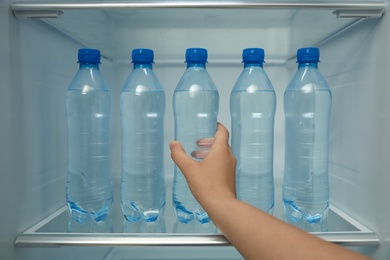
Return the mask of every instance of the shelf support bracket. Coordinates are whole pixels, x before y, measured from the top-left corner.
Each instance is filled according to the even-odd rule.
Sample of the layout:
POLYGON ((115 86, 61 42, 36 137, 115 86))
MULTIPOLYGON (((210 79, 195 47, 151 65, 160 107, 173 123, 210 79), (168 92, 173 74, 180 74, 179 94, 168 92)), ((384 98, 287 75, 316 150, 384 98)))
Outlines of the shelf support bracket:
POLYGON ((384 10, 353 10, 344 9, 340 10, 337 10, 332 13, 335 14, 337 18, 379 18, 383 16, 384 12, 384 10))
POLYGON ((59 10, 17 10, 13 10, 14 17, 19 18, 59 18, 63 13, 63 11, 59 10))

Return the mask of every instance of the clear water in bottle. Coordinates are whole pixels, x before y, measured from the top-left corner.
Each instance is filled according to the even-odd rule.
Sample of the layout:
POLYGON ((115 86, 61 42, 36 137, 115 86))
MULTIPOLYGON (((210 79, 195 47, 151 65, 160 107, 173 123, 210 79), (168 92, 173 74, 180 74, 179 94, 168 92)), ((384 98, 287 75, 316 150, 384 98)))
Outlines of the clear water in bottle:
POLYGON ((66 96, 66 108, 68 123, 68 164, 67 187, 67 203, 70 216, 77 222, 84 222, 88 220, 101 221, 105 219, 110 212, 113 199, 113 193, 111 172, 110 165, 110 135, 111 101, 110 91, 99 70, 100 52, 96 50, 86 49, 81 49, 79 52, 80 69, 75 76, 68 89, 66 96))
POLYGON ((235 120, 235 115, 237 112, 237 120, 232 127, 232 150, 235 155, 237 160, 236 177, 237 198, 267 212, 272 213, 274 205, 273 157, 273 129, 274 113, 276 100, 274 91, 257 91, 252 93, 242 92, 232 92, 231 99, 232 104, 233 116, 232 120, 235 120))
POLYGON ((269 213, 273 213, 274 201, 273 158, 274 119, 276 106, 276 99, 275 92, 271 83, 262 67, 264 60, 264 50, 257 47, 243 50, 244 69, 237 81, 232 91, 230 99, 230 104, 232 123, 232 150, 237 160, 236 175, 236 190, 238 199, 243 201, 269 213))
MULTIPOLYGON (((207 50, 195 48, 193 49, 188 49, 186 53, 187 69, 183 75, 176 88, 173 99, 173 105, 175 121, 175 140, 181 142, 187 154, 191 154, 192 151, 205 149, 197 146, 198 139, 214 137, 216 131, 219 102, 219 95, 215 86, 205 68, 205 64, 207 60, 207 50)), ((202 223, 208 223, 210 219, 207 214, 194 197, 191 192, 184 177, 179 168, 175 166, 173 189, 173 204, 178 220, 183 223, 187 223, 195 219, 202 223)))
POLYGON ((122 167, 121 198, 122 210, 125 217, 128 221, 133 222, 142 218, 147 222, 153 222, 163 215, 166 202, 166 191, 164 177, 164 154, 163 150, 164 144, 164 125, 165 103, 165 94, 163 89, 152 69, 153 55, 153 51, 148 49, 134 49, 132 53, 134 69, 130 74, 122 89, 120 100, 121 104, 122 122, 122 167))
MULTIPOLYGON (((200 90, 195 92, 183 91, 179 91, 175 92, 174 100, 175 106, 175 114, 177 119, 181 123, 177 123, 175 139, 181 142, 187 154, 203 148, 197 146, 196 141, 203 138, 213 137, 215 134, 217 121, 217 113, 218 109, 216 106, 219 95, 217 91, 206 91, 200 90)), ((195 219, 201 222, 209 222, 210 220, 207 214, 193 196, 188 186, 185 178, 178 167, 175 165, 174 187, 173 198, 177 216, 179 221, 185 223, 195 219)))
POLYGON ((286 127, 285 154, 285 169, 283 187, 283 198, 286 216, 288 221, 297 222, 320 223, 324 221, 327 215, 329 204, 328 159, 328 142, 329 120, 331 105, 331 92, 325 80, 318 70, 317 65, 319 57, 319 49, 311 48, 298 50, 298 60, 299 64, 298 71, 285 91, 284 98, 285 123, 286 127))

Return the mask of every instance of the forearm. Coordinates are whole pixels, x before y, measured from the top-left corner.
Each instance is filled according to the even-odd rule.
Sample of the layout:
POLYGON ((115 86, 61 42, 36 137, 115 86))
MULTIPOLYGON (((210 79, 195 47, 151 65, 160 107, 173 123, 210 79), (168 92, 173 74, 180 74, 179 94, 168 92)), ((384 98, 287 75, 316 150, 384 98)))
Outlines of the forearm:
POLYGON ((366 259, 365 257, 358 254, 335 245, 324 241, 275 218, 270 215, 236 199, 228 199, 223 201, 208 201, 205 208, 212 220, 219 229, 246 259, 350 259, 366 259))
MULTIPOLYGON (((209 215, 212 220, 227 238, 246 259, 276 259, 280 260, 287 259, 329 259, 333 260, 340 259, 368 259, 354 252, 324 241, 275 218, 268 214, 236 199, 235 184, 235 177, 236 161, 228 144, 229 134, 225 127, 218 123, 218 128, 211 148, 207 156, 203 155, 204 161, 196 162, 186 154, 181 144, 177 142, 170 142, 171 154, 172 158, 185 176, 192 193, 209 215)), ((195 151, 194 155, 199 154, 195 151)))

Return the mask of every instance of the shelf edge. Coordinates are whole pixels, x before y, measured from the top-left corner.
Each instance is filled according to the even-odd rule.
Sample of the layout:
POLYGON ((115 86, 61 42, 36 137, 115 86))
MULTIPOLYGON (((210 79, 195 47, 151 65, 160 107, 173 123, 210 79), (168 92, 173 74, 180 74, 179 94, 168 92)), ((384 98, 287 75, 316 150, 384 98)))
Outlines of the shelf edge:
POLYGON ((154 236, 117 234, 68 234, 54 233, 52 234, 41 234, 43 235, 23 234, 18 236, 15 241, 15 245, 19 247, 47 247, 70 246, 106 246, 110 247, 117 246, 231 246, 230 242, 222 235, 168 235, 158 235, 154 236))
POLYGON ((212 1, 208 2, 192 1, 175 1, 171 2, 167 1, 137 2, 80 2, 76 3, 62 2, 31 2, 17 1, 11 4, 11 9, 16 17, 46 17, 49 12, 50 17, 58 17, 63 10, 98 9, 121 9, 125 8, 142 9, 158 8, 156 9, 168 8, 217 9, 323 9, 334 10, 338 12, 343 10, 352 11, 369 11, 381 16, 385 12, 386 6, 385 2, 381 1, 369 2, 308 2, 285 2, 281 1, 271 2, 254 2, 232 1, 212 1))
MULTIPOLYGON (((148 235, 142 234, 114 233, 60 233, 56 232, 50 233, 36 233, 37 230, 58 216, 66 210, 66 206, 59 209, 49 216, 16 237, 15 242, 15 246, 20 247, 49 247, 72 246, 105 246, 109 247, 120 246, 232 246, 228 240, 221 234, 172 234, 168 235, 164 234, 152 234, 148 235)), ((343 212, 335 207, 331 206, 332 210, 337 214, 341 216, 353 225, 359 229, 359 231, 336 232, 310 232, 315 235, 324 240, 344 246, 378 246, 380 243, 379 237, 372 231, 343 212)))
MULTIPOLYGON (((222 235, 196 235, 198 236, 187 235, 151 236, 138 235, 114 234, 95 234, 91 235, 85 234, 59 234, 54 233, 49 235, 45 234, 40 235, 26 234, 19 235, 14 242, 17 247, 49 247, 72 246, 105 246, 109 247, 126 246, 232 246, 230 242, 222 235)), ((322 239, 343 246, 378 246, 380 241, 377 235, 373 233, 343 232, 331 232, 329 233, 311 233, 322 239)))

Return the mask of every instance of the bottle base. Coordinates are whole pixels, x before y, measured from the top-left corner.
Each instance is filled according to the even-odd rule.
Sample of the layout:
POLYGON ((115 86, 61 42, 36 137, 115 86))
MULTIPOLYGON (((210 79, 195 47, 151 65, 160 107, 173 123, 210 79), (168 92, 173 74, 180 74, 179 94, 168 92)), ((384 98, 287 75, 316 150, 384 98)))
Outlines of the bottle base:
POLYGON ((273 215, 274 211, 274 205, 272 205, 272 206, 268 211, 264 211, 271 215, 273 215))
POLYGON ((136 222, 141 219, 145 220, 147 222, 156 222, 159 217, 159 215, 153 215, 148 217, 142 216, 138 213, 139 214, 133 215, 124 215, 125 219, 130 222, 136 222))
POLYGON ((205 224, 210 222, 210 219, 207 213, 205 212, 192 212, 186 209, 185 207, 181 206, 176 206, 175 209, 176 216, 178 221, 185 224, 190 222, 194 220, 195 219, 200 223, 205 224))
POLYGON ((67 202, 68 208, 68 213, 71 218, 75 221, 79 223, 83 223, 89 220, 94 220, 92 221, 98 222, 106 220, 108 216, 110 211, 110 207, 105 207, 97 211, 87 211, 80 207, 77 203, 71 202, 67 202))
POLYGON ((165 207, 165 201, 163 205, 160 209, 153 209, 145 210, 141 208, 143 207, 138 207, 136 202, 131 202, 127 204, 130 206, 126 206, 122 204, 122 211, 126 220, 130 222, 135 222, 141 219, 141 218, 145 220, 147 222, 155 222, 163 216, 165 207))
POLYGON ((288 222, 294 223, 297 222, 306 222, 310 224, 317 224, 325 222, 326 218, 327 218, 329 206, 327 205, 324 210, 323 210, 319 213, 312 215, 314 214, 308 214, 304 212, 293 202, 284 200, 284 208, 285 216, 288 222))

